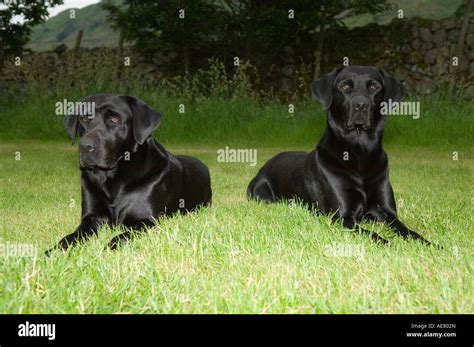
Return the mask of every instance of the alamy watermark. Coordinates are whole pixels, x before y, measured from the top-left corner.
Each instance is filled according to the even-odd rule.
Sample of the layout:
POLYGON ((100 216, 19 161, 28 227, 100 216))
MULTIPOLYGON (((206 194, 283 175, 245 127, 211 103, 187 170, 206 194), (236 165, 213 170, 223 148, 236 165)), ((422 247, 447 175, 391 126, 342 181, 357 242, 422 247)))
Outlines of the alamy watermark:
POLYGON ((220 163, 249 163, 250 166, 256 166, 257 162, 257 149, 232 149, 227 146, 223 149, 217 149, 217 161, 220 163))
POLYGON ((56 115, 64 116, 69 115, 82 116, 86 116, 90 119, 93 119, 95 116, 95 102, 73 102, 66 99, 62 101, 58 101, 55 105, 55 111, 56 115))
POLYGON ((420 119, 420 102, 398 101, 392 101, 392 99, 388 99, 388 102, 383 102, 380 104, 381 108, 380 113, 383 115, 411 115, 413 119, 420 119))
POLYGON ((33 257, 37 255, 37 247, 33 244, 28 243, 6 242, 7 243, 0 242, 0 258, 19 257, 33 257))
POLYGON ((27 320, 26 322, 18 325, 18 337, 44 337, 51 341, 55 340, 56 332, 56 327, 54 323, 31 323, 27 320))
POLYGON ((324 247, 324 255, 328 257, 352 257, 360 259, 364 258, 365 253, 365 249, 363 244, 340 243, 332 242, 332 243, 324 247))

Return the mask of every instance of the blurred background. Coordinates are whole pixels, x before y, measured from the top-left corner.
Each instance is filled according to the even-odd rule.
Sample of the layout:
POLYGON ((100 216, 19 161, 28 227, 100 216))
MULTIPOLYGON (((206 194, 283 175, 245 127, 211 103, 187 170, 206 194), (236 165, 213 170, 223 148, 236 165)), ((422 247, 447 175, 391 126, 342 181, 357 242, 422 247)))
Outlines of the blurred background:
POLYGON ((198 133, 213 129, 209 137, 217 141, 239 136, 249 140, 251 133, 268 127, 268 119, 275 119, 275 132, 283 122, 296 131, 293 137, 290 133, 281 134, 295 143, 307 143, 316 136, 310 130, 310 112, 321 112, 312 101, 309 105, 316 111, 306 111, 306 102, 311 100, 310 82, 342 64, 378 66, 403 81, 411 98, 442 98, 450 112, 460 113, 449 106, 474 100, 474 0, 319 0, 280 1, 266 0, 189 0, 135 1, 52 0, 48 1, 4 0, 0 8, 1 21, 0 50, 0 120, 5 137, 63 138, 62 122, 51 114, 55 103, 64 99, 75 100, 90 94, 102 92, 122 93, 139 96, 168 115, 178 115, 182 104, 194 111, 193 118, 169 119, 161 137, 178 140, 190 135, 181 131, 185 125, 195 128, 198 133), (281 111, 271 111, 267 119, 257 114, 266 110, 262 105, 272 108, 281 105, 281 111))
POLYGON ((130 57, 131 77, 138 78, 140 82, 158 84, 180 76, 198 75, 198 92, 202 94, 210 93, 216 82, 244 73, 252 92, 285 100, 308 95, 308 84, 321 74, 341 65, 346 57, 351 65, 374 65, 386 69, 405 82, 411 93, 430 94, 440 89, 460 92, 468 98, 474 98, 474 24, 472 0, 391 0, 315 1, 311 0, 289 1, 254 0, 136 1, 132 0, 100 1, 87 0, 65 1, 36 1, 6 0, 0 10, 2 21, 0 64, 3 68, 0 84, 3 90, 21 90, 30 82, 25 74, 32 73, 35 81, 46 79, 54 86, 58 77, 73 75, 76 83, 86 72, 76 70, 92 64, 109 79, 114 75, 107 68, 127 66, 124 57, 130 57), (28 64, 28 68, 19 73, 13 57, 20 57, 18 63, 28 64), (456 66, 451 60, 457 56, 456 66))

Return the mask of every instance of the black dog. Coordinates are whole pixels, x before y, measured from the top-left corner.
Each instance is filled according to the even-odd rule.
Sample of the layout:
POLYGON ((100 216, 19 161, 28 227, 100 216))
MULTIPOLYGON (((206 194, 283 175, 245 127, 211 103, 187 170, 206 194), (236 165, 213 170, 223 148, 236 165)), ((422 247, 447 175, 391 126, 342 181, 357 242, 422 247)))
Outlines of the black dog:
MULTIPOLYGON (((268 202, 274 202, 296 198, 326 214, 335 213, 335 218, 342 221, 344 228, 354 229, 364 218, 390 224, 394 231, 405 238, 411 237, 429 244, 422 236, 406 227, 397 217, 394 195, 389 181, 387 156, 382 147, 382 139, 385 123, 385 116, 380 113, 381 102, 389 100, 396 101, 401 100, 405 92, 403 85, 397 80, 383 71, 374 67, 352 66, 337 69, 311 84, 311 88, 314 95, 327 111, 327 127, 316 149, 310 153, 300 152, 287 152, 281 153, 269 160, 250 183, 247 192, 249 197, 268 202)), ((388 242, 375 233, 361 229, 365 233, 370 234, 375 241, 388 242)))
POLYGON ((64 124, 73 144, 77 133, 81 136, 79 147, 82 188, 82 214, 81 223, 74 232, 63 238, 55 248, 66 249, 96 233, 99 227, 104 223, 112 225, 122 225, 130 229, 112 239, 109 244, 112 249, 153 223, 153 219, 179 212, 191 211, 202 205, 211 205, 211 196, 210 175, 207 167, 197 159, 189 156, 173 156, 151 137, 152 132, 160 125, 162 115, 137 98, 123 95, 99 94, 84 98, 81 103, 93 103, 96 116, 74 114, 65 117, 64 124))

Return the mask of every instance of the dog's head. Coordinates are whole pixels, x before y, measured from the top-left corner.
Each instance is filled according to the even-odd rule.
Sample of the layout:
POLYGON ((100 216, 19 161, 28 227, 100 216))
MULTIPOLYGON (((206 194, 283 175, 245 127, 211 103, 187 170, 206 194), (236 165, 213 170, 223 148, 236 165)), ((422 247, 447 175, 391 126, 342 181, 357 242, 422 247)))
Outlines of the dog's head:
POLYGON ((349 66, 336 69, 315 81, 311 85, 312 93, 318 99, 325 109, 329 109, 328 116, 328 122, 330 126, 336 127, 345 133, 349 133, 355 131, 359 134, 361 131, 370 132, 374 130, 382 118, 380 111, 382 102, 390 99, 393 101, 398 101, 402 99, 405 93, 405 89, 399 81, 382 70, 374 67, 358 66, 349 66))
POLYGON ((93 114, 68 114, 64 120, 64 125, 73 144, 78 133, 80 137, 79 147, 80 161, 80 166, 86 168, 99 168, 105 170, 113 169, 118 163, 126 151, 132 152, 136 151, 138 145, 142 145, 145 141, 159 125, 162 118, 161 114, 139 99, 131 96, 108 94, 96 94, 82 99, 80 103, 90 103, 85 109, 94 110, 93 114))

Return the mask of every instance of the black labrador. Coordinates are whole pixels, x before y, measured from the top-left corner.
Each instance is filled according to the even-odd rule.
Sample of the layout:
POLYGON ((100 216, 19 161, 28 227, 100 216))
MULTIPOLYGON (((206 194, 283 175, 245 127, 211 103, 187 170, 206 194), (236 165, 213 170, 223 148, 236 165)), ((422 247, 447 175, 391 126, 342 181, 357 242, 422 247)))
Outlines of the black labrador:
MULTIPOLYGON (((404 97, 405 89, 400 82, 379 68, 361 66, 339 67, 311 84, 312 93, 327 111, 327 125, 323 136, 315 150, 309 153, 303 152, 286 152, 278 154, 267 162, 248 186, 247 194, 251 198, 267 202, 274 202, 296 198, 325 214, 334 213, 334 218, 341 221, 343 226, 348 229, 355 229, 363 219, 388 223, 396 233, 406 238, 411 237, 430 245, 422 236, 406 227, 397 217, 393 190, 389 181, 387 155, 382 147, 382 139, 385 123, 385 116, 381 114, 381 103, 390 99, 398 102, 404 97)), ((360 228, 360 232, 368 234, 376 241, 384 243, 388 242, 377 234, 360 228)))
POLYGON ((170 153, 151 136, 162 120, 162 115, 136 97, 110 94, 97 94, 82 99, 81 103, 91 103, 95 112, 94 116, 72 114, 65 117, 64 124, 73 144, 78 133, 80 136, 79 149, 82 189, 82 221, 75 231, 62 239, 57 246, 47 252, 47 254, 56 248, 64 250, 97 233, 98 229, 102 224, 119 225, 127 227, 127 231, 113 238, 108 245, 113 249, 144 229, 144 227, 153 225, 155 219, 176 213, 195 210, 199 206, 211 205, 212 196, 209 170, 202 162, 195 158, 187 156, 174 156, 170 153))

